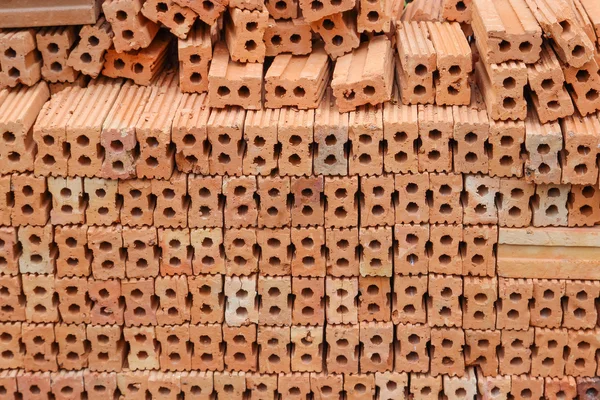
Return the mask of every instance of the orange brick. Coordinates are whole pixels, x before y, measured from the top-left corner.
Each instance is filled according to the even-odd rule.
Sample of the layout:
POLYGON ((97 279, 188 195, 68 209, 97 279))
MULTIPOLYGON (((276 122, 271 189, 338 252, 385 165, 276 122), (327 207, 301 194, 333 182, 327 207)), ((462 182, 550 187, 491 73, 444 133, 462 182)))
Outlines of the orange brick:
POLYGON ((478 367, 480 372, 485 376, 494 376, 498 375, 499 360, 496 353, 501 341, 501 332, 498 330, 465 330, 465 340, 466 344, 465 351, 465 362, 467 366, 471 366, 478 367))
POLYGON ((420 275, 418 276, 404 276, 394 280, 394 294, 392 302, 392 319, 395 324, 401 323, 416 324, 423 324, 427 322, 427 312, 425 306, 425 296, 427 292, 428 280, 426 275, 420 275))

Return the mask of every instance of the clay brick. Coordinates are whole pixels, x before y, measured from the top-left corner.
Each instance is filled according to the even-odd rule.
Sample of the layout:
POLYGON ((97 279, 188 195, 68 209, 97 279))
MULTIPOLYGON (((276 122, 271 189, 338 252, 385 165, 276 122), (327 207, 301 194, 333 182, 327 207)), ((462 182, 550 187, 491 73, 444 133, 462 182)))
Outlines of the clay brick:
POLYGON ((465 175, 464 180, 464 196, 462 197, 463 209, 463 223, 475 225, 478 224, 496 224, 498 220, 495 202, 496 196, 499 190, 500 179, 479 174, 477 175, 465 175))
POLYGON ((530 198, 534 195, 535 185, 526 181, 515 178, 500 178, 499 198, 497 204, 499 225, 511 227, 524 227, 530 225, 532 218, 532 211, 529 206, 530 198))
POLYGON ((526 137, 525 125, 523 121, 497 121, 489 120, 489 148, 488 152, 489 160, 489 168, 488 172, 490 176, 511 177, 511 176, 522 177, 525 161, 521 154, 521 149, 526 137))
POLYGON ((90 177, 100 175, 105 152, 101 145, 102 127, 120 91, 124 81, 120 79, 110 79, 106 77, 101 77, 90 82, 83 97, 74 112, 67 125, 67 141, 70 145, 70 157, 68 161, 69 176, 83 176, 90 177))
POLYGON ((122 228, 119 224, 115 226, 99 227, 94 226, 88 228, 87 237, 88 246, 92 253, 93 257, 91 268, 93 277, 97 279, 125 278, 125 268, 126 252, 123 246, 122 235, 122 228))
POLYGON ((501 337, 501 332, 498 330, 465 330, 465 339, 466 345, 465 350, 465 362, 467 366, 477 366, 484 376, 494 376, 498 375, 498 370, 499 362, 497 356, 497 349, 500 345, 501 337))
POLYGON ((208 400, 213 391, 213 373, 206 371, 185 371, 180 374, 181 391, 186 398, 200 400, 208 400))
POLYGON ((22 292, 22 284, 19 276, 0 275, 0 290, 8 296, 2 296, 0 303, 0 320, 4 322, 11 321, 26 321, 26 313, 25 309, 26 303, 26 299, 22 292))
POLYGON ((291 361, 292 371, 301 372, 322 372, 322 363, 324 348, 324 326, 291 326, 291 341, 293 348, 291 356, 291 361))
POLYGON ((84 192, 87 196, 87 206, 85 210, 85 216, 86 222, 90 225, 110 225, 120 222, 120 211, 122 204, 122 200, 118 193, 118 181, 99 178, 84 178, 84 192))
POLYGON ((289 349, 290 343, 290 326, 263 326, 259 325, 258 330, 257 340, 259 359, 258 363, 261 373, 273 373, 290 372, 290 353, 289 349))
POLYGON ((176 400, 179 398, 181 389, 180 384, 180 374, 178 373, 157 371, 152 371, 149 373, 148 384, 148 391, 153 398, 159 397, 168 400, 176 400))
POLYGON ((592 330, 578 331, 568 331, 568 355, 566 359, 565 372, 567 375, 578 376, 596 376, 597 362, 595 358, 595 353, 598 349, 600 345, 598 338, 599 330, 597 328, 592 330))
POLYGON ((361 177, 361 226, 390 226, 394 224, 394 210, 392 198, 394 191, 394 177, 391 175, 382 175, 384 176, 361 177))
POLYGON ((597 117, 582 117, 577 113, 561 120, 561 126, 563 134, 564 145, 564 149, 561 153, 561 164, 563 171, 562 182, 574 184, 594 184, 598 178, 598 167, 595 161, 598 154, 597 150, 600 145, 600 123, 597 117))
POLYGON ((141 9, 144 4, 139 0, 111 0, 103 3, 102 7, 106 18, 111 25, 114 32, 113 42, 116 51, 120 53, 127 51, 148 47, 157 33, 159 27, 154 23, 145 18, 141 13, 141 9))
POLYGON ((279 374, 278 379, 278 393, 287 398, 292 399, 300 400, 310 396, 310 374, 305 372, 306 373, 291 373, 279 374))
POLYGON ((294 297, 294 301, 292 313, 292 322, 296 325, 315 325, 325 320, 325 278, 303 277, 292 277, 292 293, 294 297))
POLYGON ((451 396, 471 398, 475 397, 477 393, 477 379, 474 368, 468 368, 464 377, 455 377, 443 376, 443 382, 444 392, 446 396, 451 396))
POLYGON ((257 286, 257 274, 246 276, 225 276, 224 291, 226 297, 225 310, 225 321, 230 326, 241 326, 249 324, 254 324, 258 323, 258 302, 256 286, 257 286))
POLYGON ((599 65, 600 59, 595 53, 593 58, 582 66, 578 68, 570 65, 562 64, 563 71, 569 92, 577 109, 581 115, 586 115, 595 113, 598 109, 598 94, 600 90, 600 76, 597 71, 599 65))
POLYGON ((323 194, 324 186, 324 181, 323 176, 304 177, 292 178, 290 192, 294 199, 291 210, 291 226, 303 226, 324 225, 324 198, 323 194))
POLYGON ((95 325, 115 324, 122 325, 124 320, 124 303, 121 297, 121 284, 119 280, 112 279, 110 280, 95 280, 91 278, 88 281, 88 295, 92 303, 92 307, 90 315, 91 323, 95 325))
POLYGON ((190 337, 189 332, 189 325, 170 326, 158 326, 155 328, 156 338, 161 347, 161 351, 159 357, 160 366, 162 370, 171 371, 183 371, 191 369, 191 358, 192 348, 189 341, 190 337))
MULTIPOLYGON (((401 173, 418 173, 418 145, 419 141, 418 122, 418 107, 415 105, 405 105, 400 101, 400 94, 397 84, 392 93, 394 98, 384 104, 383 117, 384 138, 387 144, 387 146, 384 156, 384 167, 386 172, 401 173)), ((399 190, 398 186, 395 187, 399 190)))
POLYGON ((462 349, 465 344, 464 334, 461 328, 432 328, 431 333, 431 374, 435 376, 442 374, 453 376, 462 377, 466 374, 462 349))
POLYGON ((75 400, 81 398, 84 394, 84 378, 83 371, 60 371, 57 373, 52 373, 51 376, 52 391, 55 398, 66 400, 75 400))
POLYGON ((283 20, 293 18, 293 19, 298 18, 299 14, 299 7, 298 0, 280 0, 282 1, 265 0, 264 4, 269 13, 272 18, 279 20, 283 20))
POLYGON ((350 112, 349 123, 349 139, 351 142, 351 147, 349 157, 349 175, 377 175, 383 173, 383 148, 382 143, 384 139, 383 130, 383 107, 380 105, 376 106, 366 105, 358 107, 356 111, 350 112))
POLYGON ((434 376, 427 374, 420 373, 418 374, 411 374, 410 387, 410 393, 420 394, 420 398, 424 400, 434 400, 439 398, 440 393, 442 390, 442 376, 434 376))
POLYGON ((373 227, 369 228, 360 228, 359 238, 362 250, 359 266, 361 276, 382 276, 391 277, 393 272, 392 262, 393 254, 392 231, 391 227, 373 227))
POLYGON ((207 138, 207 128, 206 128, 210 113, 206 94, 184 94, 182 97, 174 117, 172 126, 171 139, 177 149, 175 155, 175 162, 179 171, 186 173, 191 173, 208 174, 209 170, 208 158, 209 156, 209 148, 207 138))
POLYGON ((347 400, 366 400, 371 399, 374 397, 376 389, 375 384, 375 374, 348 374, 344 376, 344 389, 347 393, 347 400))
POLYGON ((258 177, 257 180, 258 187, 257 191, 260 201, 258 205, 258 227, 276 228, 288 225, 290 221, 290 210, 288 206, 288 198, 290 191, 290 178, 284 177, 269 176, 267 177, 258 177))
POLYGON ((565 294, 565 281, 555 280, 545 280, 533 279, 533 301, 530 307, 531 317, 530 326, 546 328, 559 328, 563 320, 563 312, 561 304, 562 298, 565 294))
POLYGON ((257 288, 260 299, 260 304, 258 318, 259 325, 268 325, 272 326, 291 325, 292 321, 291 277, 265 277, 259 276, 257 288))
POLYGON ((222 323, 224 318, 224 308, 223 275, 197 275, 199 276, 188 277, 188 283, 189 291, 192 295, 191 324, 206 323, 222 323))
POLYGON ((0 223, 3 225, 11 225, 11 220, 12 208, 14 205, 14 198, 12 192, 11 183, 11 179, 12 175, 5 175, 0 177, 0 223))
POLYGON ((566 301, 563 300, 563 314, 562 326, 571 329, 590 329, 596 327, 595 322, 598 318, 598 311, 594 306, 594 302, 596 298, 600 297, 600 283, 592 281, 567 280, 566 283, 564 296, 566 301))
POLYGON ((577 392, 580 398, 593 398, 599 394, 600 390, 600 383, 597 377, 591 378, 577 378, 577 392))
POLYGON ((462 225, 458 224, 433 224, 429 226, 430 232, 429 241, 431 244, 431 250, 426 246, 426 252, 429 258, 429 271, 437 273, 461 275, 463 270, 463 257, 462 244, 464 231, 462 225))
POLYGON ((46 27, 39 30, 36 34, 36 39, 37 47, 42 56, 43 62, 41 73, 44 80, 52 82, 73 82, 76 78, 79 72, 68 66, 67 61, 72 48, 75 43, 77 34, 75 26, 63 26, 59 27, 46 27))
POLYGON ((593 226, 600 221, 599 209, 595 205, 600 198, 600 193, 591 185, 572 185, 569 196, 568 205, 568 224, 570 227, 577 226, 593 226))
POLYGON ((315 373, 310 373, 310 379, 311 389, 315 400, 324 400, 337 399, 341 395, 343 388, 343 374, 315 373))
POLYGON ((159 369, 159 358, 160 348, 156 338, 155 331, 153 326, 141 327, 124 327, 123 332, 125 341, 129 344, 128 359, 128 365, 130 370, 138 370, 159 369))
POLYGON ((521 0, 516 1, 478 0, 472 0, 472 25, 477 41, 478 49, 486 63, 500 63, 511 60, 519 60, 530 64, 538 61, 542 39, 542 31, 525 1, 521 0))
POLYGON ((425 302, 425 296, 427 292, 428 278, 426 275, 420 275, 416 276, 404 276, 393 280, 392 315, 392 321, 396 324, 400 323, 405 324, 423 324, 427 322, 427 314, 425 302))
POLYGON ((317 145, 313 163, 315 174, 334 175, 348 175, 348 155, 345 149, 345 146, 348 140, 348 113, 341 113, 335 103, 333 95, 331 90, 326 90, 324 97, 315 113, 314 132, 314 141, 317 145))
MULTIPOLYGON (((277 169, 277 153, 276 149, 278 133, 278 124, 280 113, 280 109, 262 109, 255 111, 247 111, 244 126, 244 137, 246 144, 243 163, 243 172, 247 175, 260 175, 267 176, 272 174, 277 169)), ((268 179, 274 179, 270 177, 268 179)))
POLYGON ((214 388, 218 396, 223 397, 228 396, 237 399, 241 399, 246 389, 246 384, 244 372, 216 372, 214 375, 214 388))
MULTIPOLYGON (((208 75, 210 62, 212 58, 213 30, 206 25, 197 22, 186 38, 178 40, 179 77, 180 87, 183 92, 196 92, 198 93, 207 92, 208 88, 208 75)), ((207 104, 207 96, 191 96, 187 99, 201 99, 203 103, 207 104)), ((207 115, 204 111, 195 115, 207 115)), ((192 129, 196 126, 188 125, 192 129)), ((199 147, 202 144, 198 143, 199 147)))
POLYGON ((19 228, 17 236, 21 246, 21 251, 19 259, 19 272, 23 274, 27 273, 36 274, 51 274, 55 272, 55 260, 57 256, 57 250, 54 244, 53 228, 50 224, 43 226, 23 226, 19 228))
POLYGON ((408 393, 409 376, 405 373, 395 372, 379 372, 375 374, 375 383, 379 390, 379 398, 382 400, 391 400, 396 399, 401 400, 405 400, 408 393))
POLYGON ((538 184, 536 187, 536 193, 531 202, 531 206, 533 211, 533 217, 532 222, 533 226, 568 226, 568 215, 567 202, 571 187, 570 183, 566 185, 546 184, 538 184))
POLYGON ((49 372, 31 372, 19 371, 17 374, 17 383, 18 391, 27 394, 22 397, 26 400, 41 400, 49 397, 51 390, 51 377, 49 372))
POLYGON ((394 354, 393 347, 394 336, 393 329, 393 324, 390 322, 361 322, 360 327, 360 340, 362 345, 360 363, 361 372, 380 372, 391 371, 393 366, 393 358, 394 354))
POLYGON ((513 279, 499 278, 498 293, 499 300, 496 307, 497 315, 496 325, 498 329, 517 330, 527 329, 529 325, 530 317, 529 301, 533 298, 533 281, 530 279, 513 279))
POLYGON ((25 352, 23 360, 24 369, 28 371, 57 371, 58 368, 56 356, 58 348, 55 342, 54 325, 50 323, 43 324, 22 323, 21 341, 25 352))
POLYGON ((339 2, 323 1, 299 0, 299 5, 302 15, 307 21, 312 22, 323 18, 323 17, 353 9, 355 6, 354 2, 346 0, 339 2))
POLYGON ((119 392, 130 398, 137 400, 141 400, 148 392, 148 387, 149 371, 132 371, 127 369, 117 375, 117 384, 119 392))
POLYGON ((257 190, 257 181, 255 176, 244 176, 242 177, 224 177, 222 189, 226 199, 224 211, 225 228, 257 226, 258 206, 255 197, 257 190))
POLYGON ((493 169, 496 165, 489 166, 489 154, 488 149, 490 124, 485 111, 465 106, 455 106, 453 109, 454 126, 453 137, 456 143, 453 150, 454 156, 453 164, 455 172, 468 173, 488 173, 489 170, 493 169))
MULTIPOLYGON (((395 219, 396 223, 420 223, 429 221, 430 212, 429 203, 427 197, 427 193, 430 188, 430 176, 426 171, 425 173, 395 174, 395 189, 398 193, 398 199, 395 205, 396 218, 395 219)), ((462 190, 462 181, 460 186, 462 190)))
POLYGON ((429 38, 429 32, 426 24, 422 22, 408 22, 404 21, 398 24, 396 38, 398 50, 398 59, 396 65, 396 77, 397 81, 402 83, 400 86, 400 91, 402 103, 407 104, 426 104, 434 102, 435 96, 433 78, 433 74, 437 67, 436 52, 432 42, 429 38))
POLYGON ((68 56, 66 65, 95 79, 100 74, 104 61, 104 54, 113 44, 114 33, 110 24, 103 16, 99 17, 94 25, 86 25, 82 26, 79 32, 79 41, 71 50, 68 56))
POLYGON ((333 177, 325 176, 324 192, 326 200, 325 221, 325 226, 332 228, 346 228, 353 227, 358 225, 358 177, 333 177))
POLYGON ((292 249, 291 244, 291 237, 289 229, 285 228, 281 229, 262 229, 257 231, 257 243, 261 250, 261 256, 259 262, 260 275, 273 276, 282 276, 291 274, 292 249))
POLYGON ((471 23, 472 19, 472 1, 448 0, 443 0, 442 18, 445 20, 454 21, 462 23, 471 23))
POLYGON ((190 302, 187 297, 188 293, 187 277, 181 276, 159 277, 155 277, 155 293, 158 298, 159 304, 158 308, 156 312, 157 316, 157 323, 160 325, 177 325, 190 321, 190 302))
POLYGON ((219 18, 223 13, 227 7, 228 2, 223 0, 208 0, 205 2, 200 3, 200 2, 193 0, 173 0, 178 4, 183 7, 187 7, 191 9, 198 14, 199 18, 208 25, 213 25, 219 18))
POLYGON ((29 173, 24 174, 14 174, 12 178, 11 187, 14 200, 11 217, 13 226, 30 225, 45 225, 49 217, 51 206, 50 196, 48 192, 45 177, 35 177, 29 173))
POLYGON ((325 282, 325 288, 327 297, 326 306, 326 311, 327 322, 331 324, 354 324, 358 323, 358 278, 354 277, 350 278, 342 278, 328 277, 325 282))
POLYGON ((83 182, 83 178, 74 178, 48 177, 47 182, 48 190, 52 196, 53 203, 50 213, 50 222, 54 225, 80 224, 85 222, 85 211, 87 204, 84 195, 83 182))
POLYGON ((154 293, 154 278, 141 278, 139 279, 129 279, 121 281, 122 294, 125 300, 124 321, 126 327, 145 325, 157 325, 156 311, 158 306, 158 301, 154 293))
POLYGON ((37 323, 54 322, 58 322, 59 318, 58 305, 58 297, 55 291, 55 280, 54 275, 23 274, 21 277, 23 290, 26 300, 25 314, 27 321, 37 323))
POLYGON ((190 325, 189 329, 190 341, 193 346, 193 353, 191 361, 192 369, 204 371, 221 371, 224 367, 224 361, 223 357, 225 349, 224 345, 221 325, 217 324, 200 324, 198 325, 190 325))
POLYGON ((281 176, 290 175, 295 176, 310 175, 312 170, 312 165, 313 151, 312 146, 313 140, 314 118, 315 114, 313 110, 298 110, 294 108, 286 107, 281 110, 278 126, 278 137, 281 144, 281 152, 279 156, 278 164, 281 176))
POLYGON ((245 111, 239 107, 230 107, 223 109, 213 109, 210 115, 207 128, 208 139, 212 146, 211 152, 209 158, 209 168, 211 174, 233 175, 237 176, 242 174, 243 146, 243 130, 245 115, 245 111))
POLYGON ((223 108, 229 105, 236 105, 248 109, 257 110, 261 108, 262 98, 262 88, 263 82, 262 77, 263 63, 240 63, 230 59, 230 55, 224 42, 220 42, 215 45, 213 53, 213 57, 208 75, 208 83, 209 103, 211 107, 223 108))
POLYGON ((365 277, 361 276, 359 279, 359 301, 358 318, 360 322, 364 321, 368 322, 372 321, 387 322, 391 320, 391 316, 390 312, 391 308, 391 281, 386 277, 365 277))
POLYGON ((0 81, 3 86, 15 87, 20 83, 27 86, 31 86, 40 80, 42 62, 40 53, 36 50, 35 29, 22 29, 18 30, 6 30, 0 34, 2 45, 0 45, 1 62, 3 66, 3 71, 0 75, 0 81))
POLYGON ((17 229, 13 227, 0 227, 0 273, 3 275, 18 275, 19 271, 19 258, 21 251, 21 245, 17 237, 17 229))
POLYGON ((195 254, 192 260, 193 274, 214 274, 216 273, 225 274, 225 257, 223 245, 223 234, 221 228, 206 228, 204 229, 192 229, 190 232, 190 240, 195 254))
POLYGON ((411 224, 399 224, 394 227, 395 248, 394 253, 394 274, 408 275, 427 274, 429 267, 429 255, 426 247, 429 240, 430 228, 428 224, 415 225, 411 224))
POLYGON ((421 105, 418 107, 419 117, 419 134, 422 142, 419 151, 419 170, 422 172, 448 172, 452 170, 452 152, 451 140, 453 136, 454 122, 451 107, 432 105, 421 105))
MULTIPOLYGON (((279 13, 275 6, 275 15, 269 4, 273 3, 265 2, 270 15, 263 38, 266 47, 265 56, 276 56, 283 53, 290 53, 296 55, 302 55, 309 54, 312 50, 312 32, 309 22, 303 19, 297 18, 297 13, 296 11, 294 16, 287 17, 293 19, 275 19, 279 13)), ((275 3, 285 5, 286 1, 280 1, 275 3)), ((297 2, 297 0, 287 1, 291 3, 297 2)), ((297 10, 297 3, 295 9, 297 10)))
MULTIPOLYGON (((22 326, 21 322, 17 322, 13 323, 0 323, 0 335, 2 336, 3 340, 0 346, 0 357, 3 367, 12 369, 23 368, 24 366, 25 349, 23 348, 22 335, 22 326)), ((0 374, 0 385, 2 385, 6 390, 10 384, 8 381, 7 376, 3 377, 0 374)))
POLYGON ((291 270, 292 276, 311 276, 316 277, 321 276, 325 276, 326 268, 325 264, 326 260, 325 253, 325 233, 322 227, 309 227, 305 228, 291 228, 291 241, 294 248, 294 255, 291 265, 291 270))
POLYGON ((570 377, 556 378, 544 378, 544 396, 550 400, 557 400, 560 398, 565 398, 571 400, 576 398, 577 394, 577 385, 574 377, 570 377))
POLYGON ((511 376, 504 376, 500 375, 494 376, 483 376, 479 371, 477 374, 477 381, 478 389, 481 394, 482 398, 487 399, 491 399, 496 398, 501 399, 508 398, 511 388, 511 376))
POLYGON ((349 229, 326 229, 326 244, 328 252, 327 263, 327 275, 338 277, 349 276, 359 276, 359 264, 358 249, 359 241, 357 228, 351 228, 349 229))
POLYGON ((159 257, 160 253, 158 245, 156 227, 140 227, 138 228, 124 227, 122 231, 123 245, 127 251, 127 259, 125 262, 125 270, 127 278, 137 278, 150 277, 158 275, 159 269, 159 257))
MULTIPOLYGON (((311 21, 311 28, 315 33, 319 34, 324 42, 324 49, 334 61, 338 58, 358 47, 360 42, 356 26, 356 19, 354 11, 346 11, 340 10, 340 11, 320 16, 311 21)), ((308 21, 310 17, 303 13, 303 17, 308 21)), ((351 3, 347 0, 343 0, 342 3, 347 3, 351 3)))
POLYGON ((270 400, 274 398, 277 389, 278 383, 278 375, 272 374, 246 373, 245 376, 246 380, 246 384, 247 390, 251 391, 252 397, 258 400, 270 400))
POLYGON ((144 3, 141 9, 141 13, 147 18, 157 24, 161 24, 165 26, 176 36, 181 39, 185 39, 193 25, 197 17, 197 15, 190 9, 179 5, 171 0, 162 1, 156 0, 149 0, 144 3))
POLYGON ((317 47, 308 55, 300 55, 282 54, 275 57, 265 76, 265 106, 269 108, 280 108, 286 106, 293 106, 302 109, 313 109, 318 107, 322 99, 331 74, 331 65, 327 54, 322 47, 317 47))
POLYGON ((256 238, 256 231, 252 228, 232 228, 225 231, 223 240, 226 258, 226 273, 229 275, 249 275, 258 271, 258 263, 259 253, 256 238))
POLYGON ((341 56, 337 62, 334 70, 331 85, 339 110, 343 112, 355 110, 359 106, 367 104, 376 105, 390 100, 393 85, 394 63, 391 42, 384 35, 375 37, 368 42, 363 44, 348 54, 341 56), (375 64, 367 63, 367 60, 378 60, 375 64))
POLYGON ((226 369, 232 371, 256 371, 258 367, 258 345, 256 344, 257 338, 257 325, 250 325, 241 327, 223 326, 223 340, 226 344, 226 348, 224 357, 224 361, 226 369))
POLYGON ((370 2, 367 0, 361 0, 359 3, 359 11, 357 19, 358 32, 381 32, 390 33, 392 26, 393 12, 394 2, 391 0, 387 0, 379 2, 370 2))
MULTIPOLYGON (((56 335, 56 342, 58 349, 57 359, 59 368, 70 370, 78 370, 87 367, 87 361, 89 349, 86 344, 86 329, 85 325, 69 325, 63 323, 54 325, 54 332, 56 335)), ((90 321, 84 321, 87 323, 90 321)))
POLYGON ((325 329, 325 334, 327 342, 327 349, 325 357, 325 362, 328 373, 338 373, 343 374, 354 373, 358 373, 359 369, 360 333, 358 324, 338 325, 334 325, 328 324, 325 329))
POLYGON ((264 33, 267 26, 269 14, 266 9, 258 10, 251 10, 238 8, 230 4, 228 16, 225 22, 225 38, 231 59, 236 62, 253 63, 260 63, 264 62, 266 47, 263 38, 264 33))
POLYGON ((91 302, 88 297, 87 293, 88 289, 88 283, 87 278, 77 277, 65 277, 55 280, 55 290, 58 297, 58 306, 62 322, 70 324, 90 323, 91 302))
POLYGON ((491 119, 498 120, 522 120, 526 118, 527 114, 527 104, 523 94, 523 89, 527 82, 527 72, 525 64, 521 62, 510 61, 499 64, 484 65, 480 59, 475 66, 475 75, 478 85, 482 92, 487 108, 488 115, 491 119))
POLYGON ((188 194, 191 200, 190 206, 188 212, 188 225, 192 228, 204 228, 221 227, 223 224, 223 213, 224 199, 221 194, 222 190, 222 176, 211 176, 191 175, 188 175, 188 194))
POLYGON ((498 230, 496 226, 477 225, 473 226, 464 227, 463 236, 463 241, 464 245, 463 252, 463 274, 468 275, 493 277, 496 273, 496 253, 498 230))
POLYGON ((463 317, 459 298, 463 296, 462 280, 460 277, 456 277, 445 275, 430 274, 428 277, 428 295, 427 308, 428 322, 430 326, 462 326, 462 321, 463 317))
POLYGON ((533 349, 531 373, 532 376, 551 377, 563 377, 565 366, 565 360, 563 357, 563 353, 568 341, 568 335, 567 331, 562 329, 552 330, 545 328, 535 328, 535 345, 533 349))
POLYGON ((482 278, 464 277, 464 284, 463 293, 464 299, 462 305, 463 319, 462 326, 466 329, 495 329, 495 310, 494 306, 497 299, 497 280, 495 277, 491 278, 482 278))

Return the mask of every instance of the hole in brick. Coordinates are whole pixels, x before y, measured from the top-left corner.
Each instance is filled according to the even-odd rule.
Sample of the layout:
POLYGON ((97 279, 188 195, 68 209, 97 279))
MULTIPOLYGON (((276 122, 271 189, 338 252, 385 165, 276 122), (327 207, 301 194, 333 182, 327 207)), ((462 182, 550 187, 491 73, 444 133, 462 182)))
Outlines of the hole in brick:
POLYGON ((116 18, 120 21, 125 21, 127 19, 128 15, 125 11, 119 10, 118 10, 116 14, 116 18))
POLYGON ((135 72, 137 74, 142 74, 140 73, 144 72, 144 67, 143 65, 139 63, 135 63, 133 66, 133 72, 135 72))
POLYGON ((451 358, 447 356, 444 356, 442 360, 442 364, 445 366, 452 366, 454 364, 454 360, 451 358))
POLYGON ((512 309, 507 313, 507 317, 510 319, 515 320, 519 318, 519 312, 516 310, 512 309))
POLYGON ((297 86, 299 87, 294 88, 293 92, 296 97, 304 97, 305 95, 305 89, 302 89, 304 88, 297 86))
POLYGON ((370 22, 374 23, 378 21, 379 19, 379 13, 375 11, 371 11, 367 14, 367 18, 370 22))
POLYGON ((314 11, 318 11, 322 9, 323 8, 323 4, 321 1, 317 0, 313 0, 311 3, 311 9, 314 11))
POLYGON ((247 22, 246 25, 246 30, 250 32, 251 32, 255 31, 258 27, 258 23, 256 22, 247 22))
POLYGON ((214 9, 214 5, 212 1, 206 0, 202 2, 202 5, 204 10, 207 11, 211 11, 214 9))
POLYGON ((127 40, 129 40, 133 39, 134 35, 134 32, 131 30, 124 30, 122 33, 122 37, 127 40))
POLYGON ((244 85, 245 86, 241 86, 238 90, 238 96, 242 98, 248 98, 250 95, 250 91, 248 87, 244 85))
POLYGON ((502 40, 499 44, 499 50, 502 52, 506 52, 510 51, 511 47, 511 43, 505 40, 502 40))
POLYGON ((55 43, 49 43, 47 47, 47 50, 51 53, 58 53, 59 49, 59 46, 55 43))
POLYGON ((174 22, 179 25, 183 24, 185 22, 185 18, 184 15, 178 12, 174 14, 173 19, 174 22))
POLYGON ((275 8, 278 10, 283 11, 287 9, 287 3, 284 1, 277 1, 275 4, 275 8))
POLYGON ((124 69, 125 65, 124 61, 120 58, 115 60, 114 61, 113 65, 116 70, 120 70, 124 69))
POLYGON ((449 74, 453 76, 457 76, 461 74, 462 70, 459 65, 454 65, 449 68, 449 74))
POLYGON ((8 73, 11 78, 15 79, 20 77, 20 72, 17 68, 13 67, 9 69, 8 73))
POLYGON ((588 169, 586 165, 584 164, 578 164, 574 169, 576 174, 579 175, 583 175, 587 173, 588 171, 588 169))
POLYGON ((345 99, 350 101, 354 99, 356 95, 354 91, 352 91, 354 90, 344 91, 343 95, 345 99))
POLYGON ((359 162, 362 164, 369 164, 371 161, 371 156, 368 154, 364 153, 359 156, 359 162))
POLYGON ((415 67, 415 74, 419 76, 424 76, 426 73, 427 75, 428 70, 426 66, 422 64, 420 64, 415 67))
POLYGON ((579 70, 576 74, 576 78, 578 82, 580 82, 584 83, 588 81, 590 77, 590 75, 588 71, 583 69, 581 70, 579 70))
POLYGON ((545 163, 541 163, 538 169, 541 174, 548 174, 550 171, 551 170, 549 166, 545 163))
POLYGON ((375 88, 372 86, 368 85, 363 88, 363 93, 368 96, 371 96, 375 94, 375 88))
POLYGON ((166 3, 162 2, 158 2, 156 6, 156 11, 160 13, 163 13, 168 11, 168 7, 166 3))
POLYGON ((300 43, 301 40, 301 36, 298 34, 292 34, 290 37, 290 42, 296 44, 300 43))
POLYGON ((256 50, 257 46, 257 43, 253 40, 249 40, 245 42, 244 48, 248 51, 252 51, 256 50))
POLYGON ((276 86, 275 91, 275 96, 279 97, 283 97, 286 93, 287 91, 284 87, 280 86, 276 86))
POLYGON ((512 89, 516 87, 516 81, 515 79, 511 77, 508 77, 503 80, 503 87, 506 89, 512 89))
POLYGON ((4 53, 5 57, 10 58, 15 58, 17 54, 15 50, 11 47, 7 48, 4 53))
POLYGON ((588 101, 593 101, 597 100, 599 96, 600 96, 598 91, 595 89, 590 89, 586 94, 585 96, 588 101))
POLYGON ((338 35, 335 35, 332 39, 332 44, 336 46, 341 46, 343 42, 344 41, 342 36, 338 35))
POLYGON ((219 87, 217 90, 217 94, 220 96, 227 96, 230 94, 230 90, 228 87, 224 86, 219 86, 219 87))
POLYGON ((277 46, 281 45, 282 41, 282 39, 280 35, 273 35, 270 40, 273 45, 277 46))
POLYGON ((583 46, 579 45, 576 45, 571 52, 574 57, 581 57, 585 54, 585 50, 583 46))
POLYGON ((582 301, 588 300, 587 299, 588 297, 587 292, 583 291, 579 291, 576 295, 577 300, 582 301))
POLYGON ((513 98, 509 97, 508 97, 503 100, 503 107, 508 110, 513 109, 516 107, 516 102, 513 98))

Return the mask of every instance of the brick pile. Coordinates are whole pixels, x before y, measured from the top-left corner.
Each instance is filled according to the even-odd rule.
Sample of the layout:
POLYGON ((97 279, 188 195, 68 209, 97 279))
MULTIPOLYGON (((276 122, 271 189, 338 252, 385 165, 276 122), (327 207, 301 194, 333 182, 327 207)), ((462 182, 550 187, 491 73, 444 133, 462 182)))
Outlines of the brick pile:
POLYGON ((359 0, 104 0, 102 15, 94 25, 0 31, 0 287, 0 399, 310 399, 600 399, 600 194, 598 160, 600 144, 600 10, 595 0, 416 0, 412 2, 359 0))

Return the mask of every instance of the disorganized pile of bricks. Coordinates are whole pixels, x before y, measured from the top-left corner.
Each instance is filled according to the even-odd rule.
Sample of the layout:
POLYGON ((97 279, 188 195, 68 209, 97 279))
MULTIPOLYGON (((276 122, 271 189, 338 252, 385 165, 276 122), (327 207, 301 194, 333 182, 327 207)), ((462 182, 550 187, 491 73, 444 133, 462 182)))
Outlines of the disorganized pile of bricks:
POLYGON ((407 5, 394 0, 204 0, 106 0, 103 15, 94 26, 7 30, 0 32, 0 174, 0 399, 103 399, 109 398, 218 399, 399 399, 599 399, 600 369, 600 199, 598 163, 600 148, 600 4, 593 0, 419 0, 407 5))

